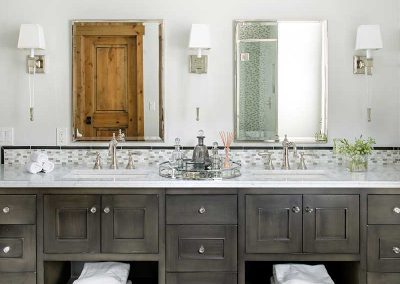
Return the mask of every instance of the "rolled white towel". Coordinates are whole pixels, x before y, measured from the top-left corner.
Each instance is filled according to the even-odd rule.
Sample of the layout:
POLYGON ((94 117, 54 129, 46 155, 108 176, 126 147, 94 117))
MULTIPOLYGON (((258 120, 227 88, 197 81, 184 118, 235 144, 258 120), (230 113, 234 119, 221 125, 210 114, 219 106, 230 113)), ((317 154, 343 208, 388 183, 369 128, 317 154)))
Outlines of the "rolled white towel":
POLYGON ((274 278, 276 284, 334 284, 326 269, 324 265, 317 265, 291 264, 279 264, 273 266, 273 270, 274 278))
POLYGON ((38 162, 34 162, 30 161, 32 162, 28 162, 25 167, 26 171, 27 171, 32 174, 36 174, 42 171, 43 169, 42 164, 38 162))
POLYGON ((31 155, 30 160, 33 162, 37 162, 42 164, 47 161, 48 161, 48 157, 45 153, 39 152, 33 152, 31 155))
POLYGON ((45 161, 42 165, 42 169, 44 173, 49 173, 53 171, 55 167, 54 163, 49 161, 45 161))

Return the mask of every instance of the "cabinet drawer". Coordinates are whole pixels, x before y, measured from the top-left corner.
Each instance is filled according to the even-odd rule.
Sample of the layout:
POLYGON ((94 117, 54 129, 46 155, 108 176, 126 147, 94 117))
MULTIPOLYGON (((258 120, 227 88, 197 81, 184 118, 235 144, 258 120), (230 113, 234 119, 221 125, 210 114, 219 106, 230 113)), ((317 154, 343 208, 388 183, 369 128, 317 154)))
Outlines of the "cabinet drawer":
POLYGON ((179 196, 167 196, 167 201, 166 205, 167 211, 167 224, 237 224, 237 197, 232 195, 181 195, 179 196))
POLYGON ((384 283, 387 284, 396 284, 400 283, 400 273, 368 273, 367 276, 367 283, 370 284, 384 283))
POLYGON ((36 224, 36 196, 32 195, 0 195, 0 224, 36 224))
POLYGON ((0 272, 14 272, 35 271, 36 255, 36 247, 35 226, 31 225, 0 225, 0 272))
POLYGON ((166 255, 167 271, 181 272, 198 271, 237 271, 237 226, 222 226, 218 225, 212 226, 190 226, 167 226, 167 248, 166 255))
POLYGON ((202 272, 196 273, 167 273, 167 279, 166 283, 169 284, 189 284, 187 283, 194 284, 233 284, 237 283, 237 273, 221 273, 215 272, 211 273, 207 272, 202 272))
POLYGON ((367 251, 368 270, 374 272, 400 272, 400 225, 385 225, 383 226, 369 226, 368 229, 368 253, 367 251))
POLYGON ((36 282, 36 273, 32 272, 30 273, 1 273, 0 271, 0 284, 35 284, 36 282))
POLYGON ((400 195, 368 195, 368 224, 400 224, 400 195))

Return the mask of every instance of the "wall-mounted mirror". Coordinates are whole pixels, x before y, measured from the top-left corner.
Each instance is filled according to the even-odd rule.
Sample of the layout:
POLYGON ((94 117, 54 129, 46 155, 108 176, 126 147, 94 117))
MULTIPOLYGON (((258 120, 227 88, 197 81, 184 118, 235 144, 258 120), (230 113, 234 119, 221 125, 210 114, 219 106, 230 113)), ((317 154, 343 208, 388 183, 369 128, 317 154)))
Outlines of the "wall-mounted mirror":
POLYGON ((118 133, 121 128, 127 141, 162 141, 164 136, 163 107, 163 20, 145 20, 143 21, 72 21, 73 61, 73 125, 75 141, 100 141, 109 140, 113 133, 118 133))
POLYGON ((303 143, 327 142, 327 112, 328 78, 327 69, 328 51, 327 21, 234 21, 235 39, 235 133, 236 141, 259 141, 276 142, 282 139, 286 133, 292 141, 303 143))

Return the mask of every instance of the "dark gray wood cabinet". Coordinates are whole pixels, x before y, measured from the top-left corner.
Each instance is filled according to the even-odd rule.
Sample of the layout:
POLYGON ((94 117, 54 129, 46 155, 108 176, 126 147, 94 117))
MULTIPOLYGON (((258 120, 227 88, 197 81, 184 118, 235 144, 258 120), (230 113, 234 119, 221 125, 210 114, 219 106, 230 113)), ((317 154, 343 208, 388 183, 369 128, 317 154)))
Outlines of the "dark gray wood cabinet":
POLYGON ((158 195, 102 195, 102 218, 101 251, 105 253, 158 253, 158 228, 159 224, 158 219, 158 195))
POLYGON ((72 253, 158 253, 158 195, 152 195, 45 195, 44 200, 44 228, 46 233, 44 238, 44 252, 53 254, 72 253))
POLYGON ((100 251, 100 211, 101 201, 99 195, 45 195, 44 200, 44 252, 61 254, 66 253, 94 253, 100 251))
POLYGON ((340 254, 342 253, 355 254, 359 253, 359 196, 353 195, 305 195, 303 198, 304 213, 303 218, 303 252, 308 253, 331 253, 340 254))
POLYGON ((302 250, 302 195, 246 195, 245 199, 246 209, 246 252, 263 254, 268 253, 300 253, 302 250))
POLYGON ((237 273, 221 272, 194 272, 190 273, 167 273, 166 282, 168 284, 232 284, 237 283, 237 273))
POLYGON ((246 252, 257 254, 280 253, 339 253, 355 254, 359 253, 359 195, 354 195, 246 195, 246 252))

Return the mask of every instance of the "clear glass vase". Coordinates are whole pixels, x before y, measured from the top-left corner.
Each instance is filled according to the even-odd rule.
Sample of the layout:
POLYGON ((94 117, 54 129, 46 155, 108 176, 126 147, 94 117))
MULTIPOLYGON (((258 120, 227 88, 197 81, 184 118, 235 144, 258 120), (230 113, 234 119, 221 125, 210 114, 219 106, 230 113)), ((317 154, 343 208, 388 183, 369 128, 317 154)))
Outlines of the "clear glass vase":
POLYGON ((357 155, 349 157, 348 156, 347 168, 348 168, 350 172, 364 172, 368 170, 368 162, 369 156, 367 155, 357 155))

